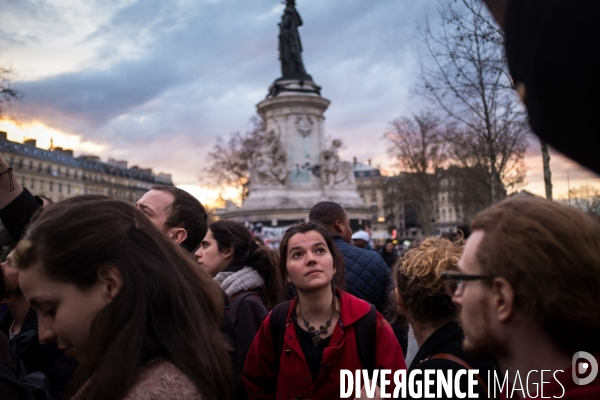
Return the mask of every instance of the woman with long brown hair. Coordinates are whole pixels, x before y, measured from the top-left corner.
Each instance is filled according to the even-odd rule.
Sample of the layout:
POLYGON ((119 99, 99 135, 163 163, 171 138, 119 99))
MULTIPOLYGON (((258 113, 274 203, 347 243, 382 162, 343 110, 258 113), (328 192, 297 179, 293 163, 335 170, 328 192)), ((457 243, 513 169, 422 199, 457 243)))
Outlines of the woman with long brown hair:
POLYGON ((80 364, 74 384, 75 399, 97 400, 112 399, 199 399, 203 397, 232 399, 228 345, 219 332, 223 303, 221 293, 210 277, 177 245, 161 232, 138 210, 130 203, 99 196, 78 196, 44 208, 33 218, 26 237, 19 243, 15 255, 21 289, 39 317, 39 340, 54 341, 67 355, 74 356, 80 364))
POLYGON ((222 220, 210 224, 208 231, 195 254, 199 263, 216 281, 230 298, 230 305, 228 315, 234 323, 237 329, 236 398, 240 400, 247 398, 245 387, 242 378, 242 371, 248 351, 263 321, 271 309, 282 300, 283 296, 282 284, 276 263, 277 259, 276 254, 271 250, 257 245, 255 240, 246 227, 234 221, 222 220))

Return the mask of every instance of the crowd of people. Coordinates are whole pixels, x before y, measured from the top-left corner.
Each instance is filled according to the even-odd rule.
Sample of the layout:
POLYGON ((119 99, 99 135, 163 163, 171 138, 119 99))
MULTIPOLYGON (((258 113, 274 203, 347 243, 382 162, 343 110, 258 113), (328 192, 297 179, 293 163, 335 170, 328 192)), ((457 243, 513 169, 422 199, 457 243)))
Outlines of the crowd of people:
MULTIPOLYGON (((537 398, 600 399, 600 294, 600 222, 579 210, 537 197, 506 199, 479 213, 468 225, 455 234, 419 239, 398 257, 391 242, 378 251, 369 248, 368 236, 351 230, 348 216, 341 204, 325 201, 313 205, 305 220, 286 230, 277 253, 263 246, 243 225, 229 220, 209 224, 203 204, 185 191, 169 186, 155 186, 135 204, 99 195, 75 196, 54 204, 23 189, 9 166, 0 155, 0 239, 7 249, 2 256, 0 287, 0 399, 222 399, 339 399, 341 370, 365 370, 373 379, 377 370, 420 372, 410 385, 431 386, 439 398, 452 398, 428 378, 430 372, 454 370, 461 393, 470 391, 466 370, 477 379, 474 390, 478 398, 537 398), (489 376, 500 376, 500 392, 491 389, 489 376), (417 350, 407 358, 411 340, 417 350)), ((573 145, 581 135, 584 144, 596 127, 590 111, 598 102, 594 84, 567 87, 565 77, 555 72, 567 61, 585 65, 576 82, 592 77, 599 63, 592 46, 572 46, 554 35, 559 30, 577 38, 596 39, 599 35, 591 22, 600 16, 597 1, 484 0, 502 27, 506 29, 508 64, 526 103, 535 133, 600 173, 592 146, 573 145), (556 57, 555 49, 570 55, 556 57), (565 132, 574 129, 567 142, 565 132)), ((360 397, 360 387, 352 387, 350 397, 360 397)), ((420 398, 410 391, 407 398, 420 398)))

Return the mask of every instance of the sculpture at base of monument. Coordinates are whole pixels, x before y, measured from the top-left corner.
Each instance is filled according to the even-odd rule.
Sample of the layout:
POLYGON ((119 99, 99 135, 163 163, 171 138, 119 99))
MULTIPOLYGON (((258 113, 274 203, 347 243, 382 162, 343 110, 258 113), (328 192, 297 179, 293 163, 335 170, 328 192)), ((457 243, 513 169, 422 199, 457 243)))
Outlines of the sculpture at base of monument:
POLYGON ((312 81, 312 77, 306 73, 302 60, 302 47, 298 27, 302 25, 302 20, 295 7, 295 0, 286 0, 286 7, 280 24, 279 43, 279 58, 281 62, 282 77, 278 80, 295 79, 312 81))
POLYGON ((311 134, 313 127, 314 123, 311 118, 304 114, 296 118, 296 120, 295 125, 298 132, 302 137, 306 137, 311 134))
POLYGON ((286 167, 287 156, 281 144, 280 135, 273 128, 269 131, 264 133, 261 137, 257 152, 253 155, 252 162, 250 169, 250 177, 252 185, 265 186, 281 186, 285 185, 288 173, 286 167))
POLYGON ((338 139, 334 139, 330 148, 321 153, 320 177, 325 188, 332 189, 341 186, 355 185, 354 175, 351 163, 341 161, 338 152, 342 145, 342 141, 338 139))

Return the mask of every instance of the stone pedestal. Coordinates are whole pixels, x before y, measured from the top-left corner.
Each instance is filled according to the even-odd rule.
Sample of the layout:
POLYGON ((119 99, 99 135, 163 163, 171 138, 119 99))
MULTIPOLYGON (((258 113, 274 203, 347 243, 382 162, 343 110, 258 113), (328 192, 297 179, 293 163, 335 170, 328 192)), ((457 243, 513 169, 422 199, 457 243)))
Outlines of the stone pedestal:
POLYGON ((231 206, 221 213, 221 217, 250 222, 281 221, 303 220, 308 217, 309 210, 318 202, 327 200, 339 203, 346 209, 351 219, 370 220, 371 213, 357 193, 352 166, 349 162, 343 162, 339 159, 338 152, 341 142, 336 140, 328 147, 325 141, 324 113, 331 102, 319 95, 320 88, 312 82, 289 80, 277 80, 271 88, 269 97, 257 104, 257 110, 264 123, 265 131, 261 147, 252 164, 250 175, 250 194, 240 209, 235 209, 231 206))

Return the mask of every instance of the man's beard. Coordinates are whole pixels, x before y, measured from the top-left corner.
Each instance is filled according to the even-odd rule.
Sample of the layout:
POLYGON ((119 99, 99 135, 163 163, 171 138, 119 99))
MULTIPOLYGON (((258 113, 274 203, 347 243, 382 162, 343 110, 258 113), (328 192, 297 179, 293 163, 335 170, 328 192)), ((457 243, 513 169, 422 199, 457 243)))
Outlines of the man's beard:
POLYGON ((479 321, 476 326, 471 326, 467 329, 463 328, 465 335, 463 342, 464 351, 470 356, 479 360, 497 362, 498 358, 503 358, 508 352, 505 342, 501 341, 491 329, 489 323, 488 312, 483 300, 479 304, 479 313, 471 319, 475 321, 479 321), (475 332, 475 334, 470 334, 467 341, 467 332, 475 332))

